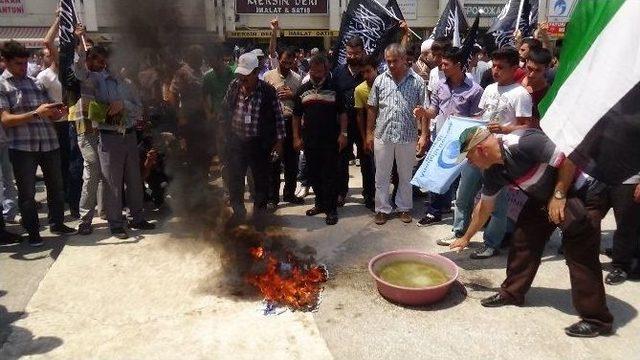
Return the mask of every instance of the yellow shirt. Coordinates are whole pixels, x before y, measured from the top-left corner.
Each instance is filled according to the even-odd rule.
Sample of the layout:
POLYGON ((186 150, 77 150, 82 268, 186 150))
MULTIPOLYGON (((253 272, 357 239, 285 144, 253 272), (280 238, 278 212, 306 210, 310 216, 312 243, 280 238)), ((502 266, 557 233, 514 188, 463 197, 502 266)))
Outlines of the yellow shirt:
POLYGON ((354 108, 358 109, 362 109, 366 108, 367 103, 370 91, 370 87, 368 85, 366 81, 364 81, 356 87, 354 91, 354 108))

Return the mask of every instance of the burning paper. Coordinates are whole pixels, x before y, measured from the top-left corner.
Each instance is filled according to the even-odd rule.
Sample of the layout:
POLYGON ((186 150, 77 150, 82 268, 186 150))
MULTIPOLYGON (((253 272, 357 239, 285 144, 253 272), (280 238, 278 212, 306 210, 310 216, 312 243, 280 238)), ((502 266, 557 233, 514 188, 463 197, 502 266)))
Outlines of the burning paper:
POLYGON ((327 271, 324 266, 303 261, 297 258, 292 253, 287 253, 280 259, 262 247, 256 247, 248 249, 255 261, 263 263, 263 269, 256 274, 252 274, 247 277, 247 282, 257 288, 265 299, 265 315, 277 313, 275 309, 281 306, 285 306, 293 311, 313 311, 318 306, 323 285, 327 280, 327 271))

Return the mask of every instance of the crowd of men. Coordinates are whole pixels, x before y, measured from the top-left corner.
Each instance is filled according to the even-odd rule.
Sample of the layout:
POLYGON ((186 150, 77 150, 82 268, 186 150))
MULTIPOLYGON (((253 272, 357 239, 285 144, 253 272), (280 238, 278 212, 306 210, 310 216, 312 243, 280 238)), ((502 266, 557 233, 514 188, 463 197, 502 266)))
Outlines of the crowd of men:
POLYGON ((424 227, 440 223, 453 206, 453 236, 437 244, 463 249, 474 234, 483 228, 484 246, 470 254, 472 259, 487 259, 509 246, 508 275, 499 293, 482 301, 488 307, 522 303, 537 270, 544 245, 557 225, 563 229, 563 247, 571 273, 574 303, 583 320, 565 330, 573 336, 596 336, 610 331, 613 318, 607 310, 598 255, 600 243, 600 219, 613 207, 618 227, 613 237, 613 270, 605 277, 608 284, 624 283, 637 260, 640 229, 640 174, 617 186, 604 185, 579 173, 540 129, 538 106, 554 79, 558 52, 540 30, 539 38, 517 38, 517 46, 497 49, 489 54, 481 45, 474 46, 470 57, 446 39, 431 39, 412 45, 404 22, 402 42, 389 45, 379 58, 365 53, 363 41, 355 36, 346 43, 346 63, 332 67, 331 54, 314 49, 310 53, 278 45, 279 20, 271 20, 272 37, 268 51, 257 48, 236 57, 222 47, 189 46, 179 61, 170 54, 149 53, 136 68, 112 60, 106 48, 88 41, 82 24, 76 29, 77 45, 73 72, 81 91, 72 103, 64 97, 59 78, 58 50, 54 44, 56 22, 47 36, 40 70, 31 60, 31 54, 17 42, 7 42, 2 49, 3 71, 0 80, 0 163, 4 216, 0 218, 1 241, 14 242, 20 238, 4 229, 4 221, 14 221, 17 206, 31 246, 42 246, 35 194, 38 166, 47 188, 48 219, 53 233, 89 235, 95 215, 104 215, 113 237, 128 238, 127 228, 149 230, 155 226, 144 219, 144 198, 162 207, 168 182, 182 181, 172 195, 178 197, 208 186, 213 159, 222 163, 222 179, 233 214, 228 223, 232 226, 246 221, 245 184, 249 184, 255 218, 274 212, 281 202, 302 206, 312 187, 316 199, 306 216, 325 215, 326 225, 338 224, 339 209, 347 201, 349 190, 349 167, 356 159, 362 174, 363 206, 375 213, 373 222, 381 227, 396 215, 403 223, 411 223, 414 198, 428 196, 426 212, 416 225, 424 227), (412 176, 440 130, 451 115, 481 118, 487 125, 470 129, 461 135, 461 151, 470 161, 447 194, 425 193, 411 185, 412 176), (507 186, 519 189, 529 198, 516 224, 507 218, 507 186), (77 230, 64 225, 65 202, 80 224, 77 230))

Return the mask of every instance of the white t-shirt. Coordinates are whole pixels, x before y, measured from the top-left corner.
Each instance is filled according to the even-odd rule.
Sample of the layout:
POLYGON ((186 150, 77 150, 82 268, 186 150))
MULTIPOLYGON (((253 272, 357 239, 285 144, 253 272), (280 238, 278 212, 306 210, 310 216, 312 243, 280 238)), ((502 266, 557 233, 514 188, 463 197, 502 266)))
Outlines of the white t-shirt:
POLYGON ((484 111, 482 116, 483 120, 497 122, 503 125, 515 123, 517 117, 528 117, 532 116, 532 100, 530 95, 524 87, 517 83, 505 86, 499 86, 496 82, 488 86, 484 91, 478 107, 484 111))
POLYGON ((471 72, 473 78, 476 83, 480 84, 481 82, 482 77, 485 71, 491 68, 491 66, 489 63, 482 61, 478 61, 477 65, 471 72))
MULTIPOLYGON (((53 101, 58 102, 62 102, 62 88, 58 78, 58 74, 50 67, 37 74, 39 75, 36 78, 37 82, 41 84, 46 90, 49 96, 53 101)), ((57 121, 66 121, 68 117, 64 117, 57 121)))
POLYGON ((438 67, 434 67, 436 68, 431 69, 429 76, 429 82, 427 88, 428 91, 432 93, 436 90, 442 79, 446 79, 443 71, 441 71, 438 67))
POLYGON ((623 182, 623 184, 629 185, 633 185, 638 184, 640 183, 640 174, 636 174, 638 175, 635 175, 623 182))

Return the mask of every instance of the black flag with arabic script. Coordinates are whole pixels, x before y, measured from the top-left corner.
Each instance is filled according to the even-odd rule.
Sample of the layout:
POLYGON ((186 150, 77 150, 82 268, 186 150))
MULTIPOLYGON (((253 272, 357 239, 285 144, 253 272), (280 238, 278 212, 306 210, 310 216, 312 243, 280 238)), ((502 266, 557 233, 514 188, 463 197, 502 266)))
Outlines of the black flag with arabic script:
POLYGON ((430 37, 432 39, 443 39, 454 40, 454 34, 456 31, 456 22, 459 35, 467 32, 469 28, 463 9, 458 0, 449 0, 440 17, 430 37))
POLYGON ((472 57, 472 50, 477 41, 479 29, 479 18, 480 14, 477 14, 475 19, 459 51, 462 57, 462 58, 466 59, 463 65, 467 70, 472 57))
POLYGON ((346 63, 346 44, 352 37, 357 36, 363 40, 365 52, 374 56, 380 53, 391 40, 392 36, 399 30, 399 23, 397 19, 404 19, 396 0, 389 0, 384 9, 380 4, 373 0, 352 0, 343 16, 338 41, 335 46, 334 50, 335 56, 334 61, 334 65, 341 65, 346 63))
POLYGON ((78 18, 75 5, 74 0, 60 0, 59 31, 59 76, 59 80, 63 88, 69 93, 79 94, 79 84, 74 74, 73 70, 76 42, 76 38, 74 32, 76 26, 78 22, 78 18))
POLYGON ((520 15, 520 21, 518 26, 521 32, 523 37, 532 36, 537 26, 538 16, 538 2, 527 0, 508 0, 501 12, 497 17, 494 23, 486 32, 492 35, 497 48, 501 48, 507 46, 515 46, 515 40, 514 35, 518 22, 518 15, 520 15), (520 13, 520 7, 522 7, 522 11, 520 13))

